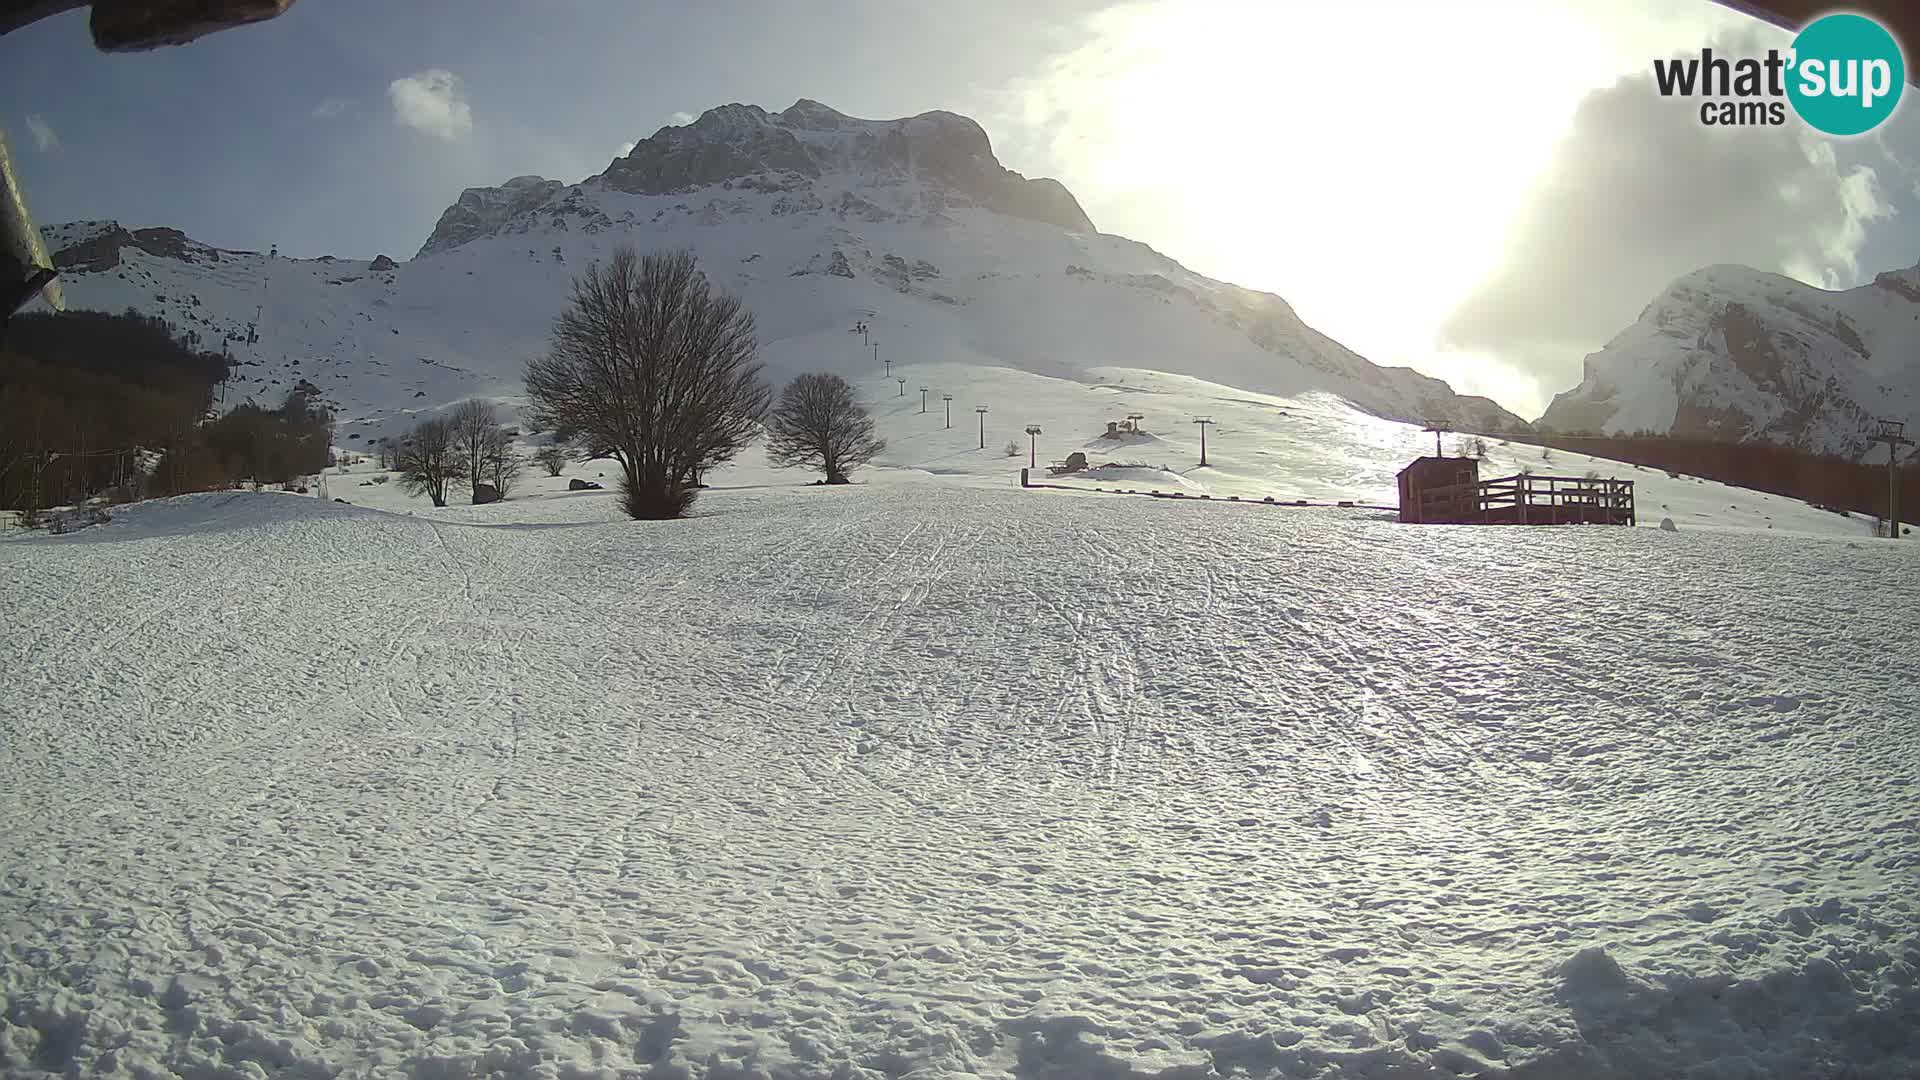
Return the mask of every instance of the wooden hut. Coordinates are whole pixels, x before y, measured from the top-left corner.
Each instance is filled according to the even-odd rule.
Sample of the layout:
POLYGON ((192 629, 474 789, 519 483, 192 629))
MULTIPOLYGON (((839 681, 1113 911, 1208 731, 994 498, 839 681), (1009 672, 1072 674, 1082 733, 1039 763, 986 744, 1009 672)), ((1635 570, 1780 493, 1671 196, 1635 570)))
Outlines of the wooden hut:
POLYGON ((1398 473, 1400 521, 1406 523, 1464 521, 1471 509, 1477 506, 1478 460, 1470 457, 1423 456, 1416 459, 1398 473))
POLYGON ((1608 478, 1551 476, 1523 474, 1480 481, 1477 459, 1434 456, 1417 458, 1399 472, 1400 521, 1408 523, 1497 524, 1584 524, 1633 525, 1635 521, 1633 481, 1608 478))

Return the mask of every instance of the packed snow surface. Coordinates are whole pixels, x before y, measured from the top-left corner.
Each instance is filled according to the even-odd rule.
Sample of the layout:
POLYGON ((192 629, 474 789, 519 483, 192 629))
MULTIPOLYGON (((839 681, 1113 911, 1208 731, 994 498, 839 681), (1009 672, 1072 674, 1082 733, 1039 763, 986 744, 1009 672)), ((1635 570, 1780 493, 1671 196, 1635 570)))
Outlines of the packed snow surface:
POLYGON ((892 469, 850 488, 719 487, 679 524, 617 521, 611 490, 399 514, 277 494, 204 494, 127 508, 85 533, 0 541, 9 615, 0 631, 0 1071, 9 1076, 1378 1077, 1898 1076, 1920 1071, 1919 641, 1878 614, 1920 603, 1912 546, 1750 531, 1403 527, 1368 509, 1247 507, 940 482, 892 469))

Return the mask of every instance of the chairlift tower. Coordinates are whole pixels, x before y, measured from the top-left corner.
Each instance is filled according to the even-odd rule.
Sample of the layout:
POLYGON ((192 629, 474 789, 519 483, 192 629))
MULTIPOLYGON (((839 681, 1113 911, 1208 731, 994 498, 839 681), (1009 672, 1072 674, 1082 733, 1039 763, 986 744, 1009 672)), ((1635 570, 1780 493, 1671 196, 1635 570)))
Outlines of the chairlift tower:
POLYGON ((1434 421, 1430 421, 1423 431, 1433 433, 1435 437, 1435 458, 1444 456, 1442 448, 1442 435, 1451 430, 1434 421))
POLYGON ((1140 421, 1144 419, 1144 414, 1136 413, 1128 413, 1125 418, 1129 421, 1130 430, 1135 433, 1140 433, 1140 421))
POLYGON ((895 381, 899 384, 899 392, 897 396, 904 396, 904 386, 907 381, 905 377, 895 377, 895 381))
POLYGON ((1195 417, 1192 422, 1200 428, 1200 467, 1208 467, 1206 451, 1206 431, 1207 427, 1216 423, 1211 417, 1195 417))
POLYGON ((1042 433, 1042 428, 1038 425, 1027 425, 1025 431, 1030 437, 1030 468, 1037 468, 1037 436, 1042 433))
POLYGON ((984 450, 984 418, 988 411, 988 407, 983 405, 975 408, 975 410, 980 419, 980 437, 979 448, 984 450))
POLYGON ((923 386, 918 389, 921 396, 921 414, 927 413, 927 396, 929 389, 923 386))
POLYGON ((948 394, 943 394, 942 397, 945 414, 945 428, 951 429, 951 401, 954 395, 948 394))
POLYGON ((1899 446, 1914 446, 1914 440, 1904 435, 1904 421, 1878 420, 1874 432, 1870 437, 1872 441, 1886 443, 1889 457, 1888 468, 1889 483, 1887 505, 1887 518, 1890 538, 1899 539, 1902 530, 1899 503, 1899 487, 1898 454, 1899 446))

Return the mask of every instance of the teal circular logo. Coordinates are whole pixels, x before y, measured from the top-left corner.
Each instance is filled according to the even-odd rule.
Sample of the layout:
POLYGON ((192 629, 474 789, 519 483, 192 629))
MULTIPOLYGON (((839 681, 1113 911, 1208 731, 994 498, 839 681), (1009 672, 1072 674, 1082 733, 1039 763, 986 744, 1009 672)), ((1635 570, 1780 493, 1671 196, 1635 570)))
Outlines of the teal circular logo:
POLYGON ((1787 92, 1791 104, 1805 123, 1825 134, 1851 137, 1872 130, 1891 115, 1899 101, 1907 78, 1901 49, 1891 34, 1876 21, 1858 14, 1838 13, 1818 18, 1802 29, 1793 41, 1787 92))

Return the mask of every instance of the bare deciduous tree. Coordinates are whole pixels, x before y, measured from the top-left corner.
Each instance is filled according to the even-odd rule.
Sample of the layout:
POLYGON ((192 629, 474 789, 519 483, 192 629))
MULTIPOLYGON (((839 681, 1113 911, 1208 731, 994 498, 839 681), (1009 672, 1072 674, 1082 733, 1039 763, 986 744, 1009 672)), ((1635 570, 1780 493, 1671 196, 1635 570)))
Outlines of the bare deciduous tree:
POLYGON ((464 457, 452 426, 447 419, 430 419, 419 424, 409 436, 403 439, 394 452, 394 465, 399 472, 401 486, 410 493, 428 495, 436 507, 445 507, 447 486, 450 480, 468 475, 468 462, 464 457))
POLYGON ((533 458, 547 473, 551 477, 559 477, 567 465, 571 460, 571 456, 566 448, 558 444, 550 444, 541 448, 534 453, 533 458))
POLYGON ((845 484, 852 469, 867 463, 885 448, 885 441, 875 436, 873 420, 855 398, 852 386, 838 374, 808 373, 798 376, 785 387, 767 422, 769 459, 778 467, 803 467, 823 472, 829 484, 845 484))
POLYGON ((574 281, 573 299, 555 321, 548 354, 527 363, 526 383, 537 423, 578 437, 592 453, 610 455, 623 467, 622 507, 634 519, 682 517, 693 502, 700 473, 737 455, 757 435, 770 395, 760 377, 753 317, 736 297, 714 292, 688 251, 642 255, 620 247, 605 265, 595 264, 574 281))
POLYGON ((524 461, 514 448, 512 437, 504 430, 496 427, 488 439, 483 452, 481 473, 484 481, 492 485, 500 498, 505 498, 516 485, 524 467, 524 461))
POLYGON ((501 435, 498 416, 493 404, 477 399, 468 399, 455 407, 447 418, 467 468, 467 479, 477 501, 481 484, 488 482, 488 477, 501 435))

